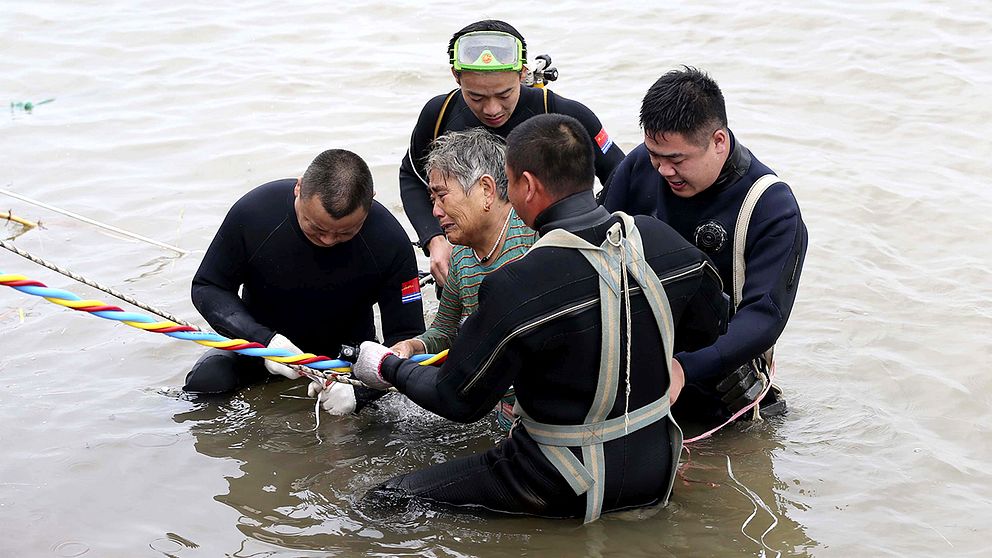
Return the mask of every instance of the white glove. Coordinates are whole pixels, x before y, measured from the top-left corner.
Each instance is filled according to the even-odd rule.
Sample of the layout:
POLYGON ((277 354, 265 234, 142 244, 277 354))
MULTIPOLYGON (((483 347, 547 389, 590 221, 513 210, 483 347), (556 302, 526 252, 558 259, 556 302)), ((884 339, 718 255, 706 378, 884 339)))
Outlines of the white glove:
POLYGON ((395 353, 388 348, 380 344, 370 341, 366 341, 361 344, 358 359, 352 366, 352 377, 361 381, 367 386, 374 389, 385 390, 390 388, 391 384, 382 379, 380 372, 381 363, 388 355, 395 355, 395 353))
MULTIPOLYGON (((265 359, 264 364, 269 373, 275 375, 281 375, 291 379, 297 379, 301 375, 288 366, 271 360, 265 359)), ((286 349, 298 354, 303 352, 292 343, 289 339, 282 335, 277 333, 269 343, 268 348, 277 349, 286 349)))
POLYGON ((337 416, 344 415, 354 412, 357 406, 357 401, 354 392, 354 387, 347 383, 332 381, 329 386, 325 388, 322 382, 312 381, 308 387, 308 395, 311 397, 317 397, 321 401, 321 405, 329 414, 337 416))

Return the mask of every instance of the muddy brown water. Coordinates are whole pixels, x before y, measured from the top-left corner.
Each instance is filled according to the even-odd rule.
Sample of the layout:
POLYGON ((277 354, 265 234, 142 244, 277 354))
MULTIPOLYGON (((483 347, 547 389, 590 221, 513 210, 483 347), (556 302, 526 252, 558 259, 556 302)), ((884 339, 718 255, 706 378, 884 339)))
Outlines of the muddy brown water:
MULTIPOLYGON (((984 556, 992 490, 990 390, 992 155, 986 127, 992 119, 992 3, 952 1, 889 3, 831 1, 788 5, 762 2, 664 3, 506 2, 483 7, 435 2, 165 4, 138 0, 130 2, 7 2, 0 16, 0 103, 56 99, 27 113, 14 105, 0 117, 0 186, 193 251, 182 258, 0 195, 0 208, 45 224, 15 239, 16 245, 201 324, 189 301, 189 281, 227 208, 248 189, 267 180, 297 175, 323 149, 342 146, 362 154, 374 170, 378 199, 402 216, 395 177, 414 121, 425 100, 452 87, 443 48, 454 29, 483 16, 508 18, 528 37, 532 54, 550 51, 562 75, 554 90, 590 105, 624 150, 640 142, 636 111, 644 91, 664 70, 685 62, 709 70, 724 87, 732 127, 739 138, 792 184, 809 227, 811 245, 794 315, 778 347, 779 375, 792 409, 785 418, 727 432, 692 447, 670 507, 606 517, 593 525, 369 503, 361 498, 369 487, 395 474, 486 448, 500 436, 491 421, 454 426, 395 395, 361 416, 322 420, 317 433, 303 382, 262 385, 221 401, 200 404, 177 397, 176 390, 201 348, 72 312, 11 290, 0 292, 0 556, 777 556, 984 556)), ((107 297, 2 250, 0 268, 106 301, 107 297)))

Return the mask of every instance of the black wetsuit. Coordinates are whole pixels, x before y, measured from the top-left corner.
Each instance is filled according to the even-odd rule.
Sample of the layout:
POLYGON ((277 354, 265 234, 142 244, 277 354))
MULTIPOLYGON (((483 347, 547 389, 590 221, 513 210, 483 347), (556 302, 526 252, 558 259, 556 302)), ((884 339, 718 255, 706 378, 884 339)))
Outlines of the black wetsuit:
MULTIPOLYGON (((728 329, 714 344, 699 350, 676 354, 686 373, 687 386, 674 409, 676 418, 690 415, 701 420, 726 417, 730 413, 720 401, 714 385, 721 379, 774 345, 784 329, 794 303, 807 245, 807 232, 794 196, 787 183, 779 182, 771 186, 760 198, 750 221, 745 247, 746 278, 741 304, 729 322, 728 329)), ((739 211, 748 190, 757 178, 773 172, 731 135, 731 152, 716 183, 690 199, 676 196, 653 165, 643 144, 634 149, 617 169, 604 204, 609 211, 623 211, 632 215, 652 215, 669 224, 690 242, 696 242, 697 228, 707 223, 716 223, 727 235, 718 249, 704 249, 720 271, 725 291, 732 296, 734 231, 739 211)))
MULTIPOLYGON (((599 378, 601 323, 599 304, 599 275, 577 250, 549 247, 536 250, 487 276, 480 290, 478 310, 465 321, 443 367, 424 366, 389 355, 382 364, 381 375, 420 406, 452 420, 468 423, 486 417, 510 384, 514 385, 518 402, 537 421, 554 424, 581 424, 592 403, 599 378)), ((582 516, 586 497, 577 495, 541 451, 522 424, 517 424, 506 439, 486 452, 454 460, 390 480, 372 493, 411 496, 454 505, 478 506, 497 511, 556 517, 582 516)), ((675 350, 694 349, 712 342, 724 324, 727 306, 715 271, 703 255, 669 227, 652 218, 638 217, 635 222, 642 236, 647 263, 663 279, 676 325, 675 350)), ((604 511, 654 504, 665 495, 671 459, 667 423, 663 420, 605 444, 606 466, 604 511)), ((669 384, 663 346, 657 325, 643 295, 632 289, 633 346, 629 410, 633 412, 665 394, 669 384)), ((618 220, 596 204, 591 192, 567 197, 543 211, 535 223, 542 234, 560 227, 597 246, 604 241, 606 230, 618 220)), ((624 385, 619 385, 619 394, 608 418, 624 415, 624 385)))
MULTIPOLYGON (((433 97, 423 108, 413 131, 409 148, 402 161, 399 174, 400 192, 404 209, 417 234, 421 246, 426 248, 430 239, 444 233, 432 212, 432 205, 428 191, 428 178, 424 170, 425 159, 428 154, 441 108, 448 94, 433 97)), ((611 174, 624 157, 623 151, 611 140, 597 116, 583 104, 563 97, 547 90, 547 112, 544 103, 544 91, 539 88, 521 86, 520 98, 510 118, 499 128, 485 128, 491 132, 505 139, 516 126, 535 115, 550 113, 564 114, 576 118, 586 129, 594 141, 596 174, 602 184, 606 184, 611 174)), ((454 131, 461 131, 484 126, 467 105, 460 90, 456 90, 445 109, 438 136, 454 131)))
MULTIPOLYGON (((336 358, 342 343, 353 344, 376 338, 372 304, 379 303, 385 343, 391 344, 424 332, 422 304, 418 296, 401 297, 401 284, 417 284, 418 272, 415 256, 407 235, 394 216, 380 204, 374 201, 359 233, 353 239, 327 248, 315 246, 302 232, 294 208, 294 178, 270 182, 252 190, 234 204, 209 247, 192 282, 192 303, 217 333, 267 345, 277 332, 305 351, 336 358)), ((266 377, 261 359, 213 349, 203 356, 188 376, 184 390, 200 393, 223 393, 266 377)))

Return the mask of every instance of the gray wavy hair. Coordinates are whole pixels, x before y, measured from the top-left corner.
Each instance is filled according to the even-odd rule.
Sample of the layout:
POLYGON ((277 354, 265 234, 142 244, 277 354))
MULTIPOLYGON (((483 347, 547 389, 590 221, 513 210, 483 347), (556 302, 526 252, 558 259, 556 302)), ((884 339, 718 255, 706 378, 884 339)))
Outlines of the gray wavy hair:
POLYGON ((508 183, 505 168, 506 145, 503 139, 481 128, 475 128, 464 131, 448 133, 438 138, 432 143, 430 151, 426 159, 425 168, 428 175, 434 171, 439 172, 445 178, 455 178, 467 195, 472 189, 484 175, 489 175, 495 180, 497 197, 504 201, 508 201, 507 188, 508 183))

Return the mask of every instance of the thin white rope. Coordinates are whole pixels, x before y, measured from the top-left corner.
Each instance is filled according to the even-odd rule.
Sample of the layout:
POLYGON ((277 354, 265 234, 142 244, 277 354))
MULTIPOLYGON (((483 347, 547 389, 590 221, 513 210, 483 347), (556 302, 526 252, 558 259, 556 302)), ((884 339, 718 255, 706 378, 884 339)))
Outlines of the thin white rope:
POLYGON ((618 229, 618 238, 615 244, 608 234, 607 239, 610 245, 618 248, 620 252, 619 258, 620 286, 623 296, 620 300, 620 312, 625 315, 626 336, 625 367, 626 382, 625 391, 625 409, 624 413, 625 429, 625 434, 629 434, 629 407, 631 391, 631 367, 632 323, 630 303, 629 283, 626 266, 626 241, 621 229, 618 229), (623 313, 626 306, 626 314, 623 313))
POLYGON ((11 191, 4 188, 0 188, 0 193, 14 198, 86 223, 99 227, 124 236, 133 239, 171 250, 181 255, 187 255, 189 251, 120 228, 115 226, 100 222, 73 212, 49 205, 49 204, 35 200, 11 191))
POLYGON ((318 393, 316 399, 314 410, 315 416, 315 423, 314 430, 319 446, 323 442, 319 434, 320 418, 320 408, 321 402, 320 393, 318 393))
POLYGON ((750 540, 762 547, 761 556, 765 556, 765 550, 775 553, 776 558, 781 558, 781 552, 768 546, 764 540, 766 535, 776 527, 779 521, 777 516, 761 498, 749 488, 738 480, 734 475, 731 465, 731 460, 729 455, 727 455, 727 465, 728 475, 740 488, 732 487, 751 501, 754 508, 752 512, 741 526, 741 533, 750 540), (745 529, 750 522, 756 517, 759 506, 771 516, 773 521, 771 525, 761 534, 757 540, 746 533, 745 529))

